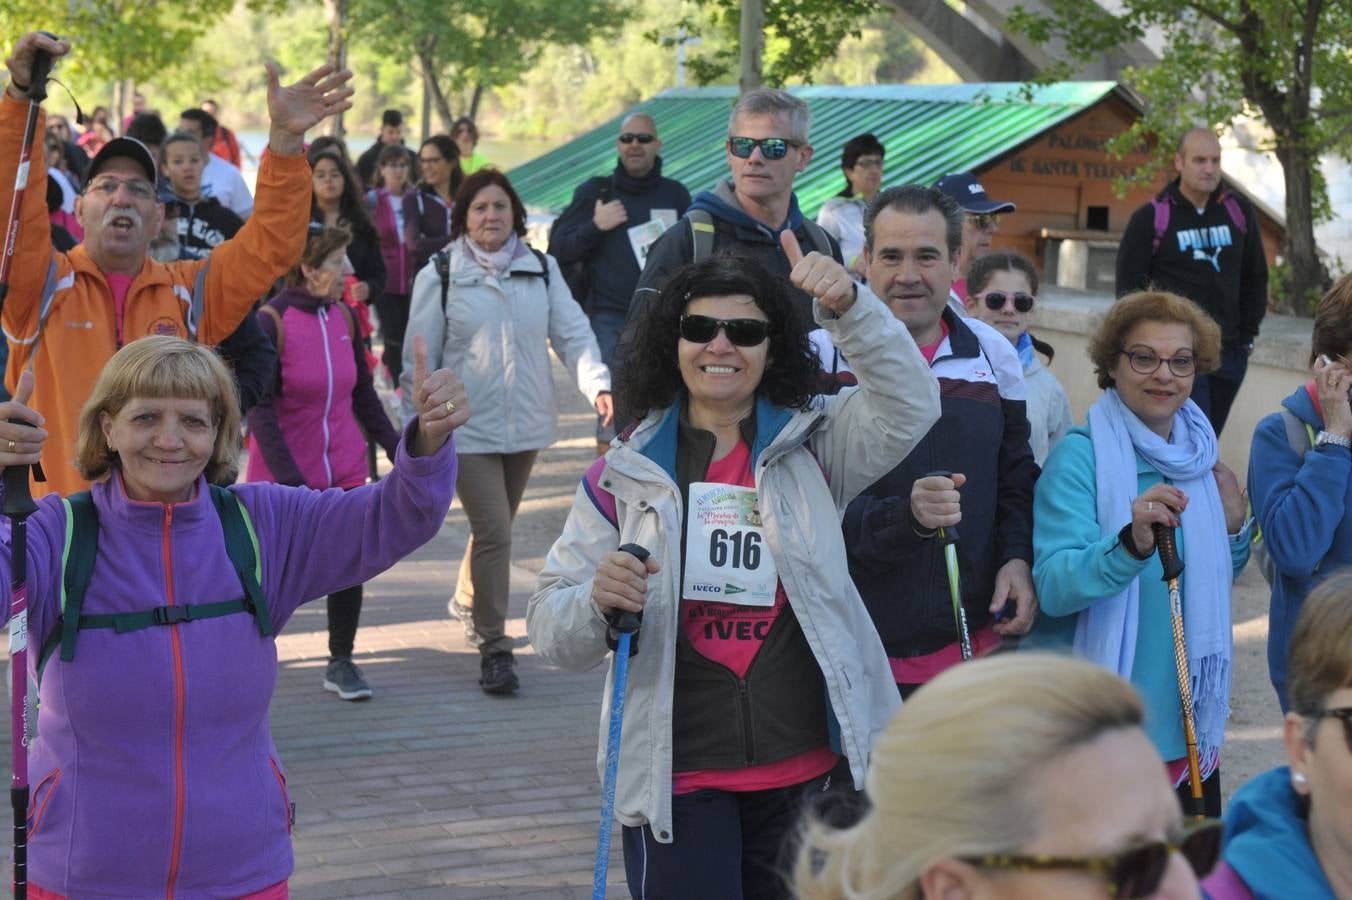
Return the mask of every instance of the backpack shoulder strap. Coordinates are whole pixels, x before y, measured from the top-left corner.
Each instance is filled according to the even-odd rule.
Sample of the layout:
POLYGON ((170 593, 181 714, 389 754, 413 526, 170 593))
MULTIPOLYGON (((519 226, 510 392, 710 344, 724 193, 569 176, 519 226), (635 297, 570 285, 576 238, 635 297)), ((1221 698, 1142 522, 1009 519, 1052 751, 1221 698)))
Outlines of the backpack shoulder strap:
POLYGON ((245 591, 247 609, 254 615, 262 635, 269 636, 274 634, 265 597, 261 587, 261 567, 257 536, 248 511, 231 490, 215 485, 209 485, 212 502, 220 519, 225 539, 227 553, 245 591))
POLYGON ((540 263, 542 270, 542 276, 547 291, 550 283, 550 270, 547 257, 543 251, 531 246, 530 249, 540 263))
MULTIPOLYGON (((347 323, 349 332, 351 339, 355 342, 359 341, 356 321, 352 310, 346 302, 341 299, 332 304, 337 307, 347 323)), ((280 356, 280 348, 278 350, 280 356)))
POLYGON ((449 281, 449 253, 443 249, 433 254, 432 260, 440 282, 440 294, 441 304, 444 312, 447 304, 449 281))
POLYGON ((82 491, 63 499, 66 515, 65 537, 62 558, 63 573, 58 623, 41 648, 37 670, 39 683, 46 661, 59 645, 63 661, 72 661, 84 597, 91 579, 98 546, 98 514, 89 491, 82 491))
POLYGON ((1280 412, 1288 445, 1297 453, 1298 457, 1303 458, 1313 445, 1314 437, 1314 430, 1288 409, 1283 408, 1280 412))
POLYGON ((281 314, 269 303, 265 303, 259 306, 259 312, 265 314, 274 321, 275 329, 275 350, 278 358, 280 359, 282 355, 284 346, 284 328, 281 314))
POLYGON ((822 227, 811 219, 804 217, 803 224, 808 234, 812 248, 829 258, 833 258, 830 238, 822 227))
POLYGON ((688 210, 687 217, 692 232, 693 246, 691 262, 699 262, 707 258, 712 254, 714 247, 715 230, 712 216, 707 210, 699 208, 688 210))
POLYGON ((1153 209, 1153 227, 1152 256, 1158 251, 1169 225, 1171 210, 1171 204, 1167 197, 1157 196, 1151 202, 1153 209))
POLYGON ((1246 235, 1248 228, 1247 219, 1236 195, 1231 190, 1227 189, 1222 192, 1220 199, 1222 204, 1226 209, 1232 221, 1242 235, 1246 235))

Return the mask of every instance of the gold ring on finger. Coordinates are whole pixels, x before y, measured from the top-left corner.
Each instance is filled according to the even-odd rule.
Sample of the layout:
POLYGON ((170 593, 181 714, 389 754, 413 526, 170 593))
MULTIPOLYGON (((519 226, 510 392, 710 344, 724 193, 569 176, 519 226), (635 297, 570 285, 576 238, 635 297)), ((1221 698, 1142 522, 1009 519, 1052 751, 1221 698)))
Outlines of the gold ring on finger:
POLYGON ((449 400, 444 403, 446 412, 448 416, 454 414, 456 410, 456 405, 453 401, 449 400))
POLYGON ((17 443, 12 439, 8 441, 8 449, 11 454, 17 452, 17 443))

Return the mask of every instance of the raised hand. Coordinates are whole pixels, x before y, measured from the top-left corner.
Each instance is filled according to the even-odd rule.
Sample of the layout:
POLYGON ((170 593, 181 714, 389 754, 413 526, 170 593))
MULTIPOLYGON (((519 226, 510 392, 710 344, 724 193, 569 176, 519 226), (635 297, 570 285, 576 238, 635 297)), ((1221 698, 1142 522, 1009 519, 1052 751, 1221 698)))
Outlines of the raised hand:
POLYGON ((599 199, 595 202, 593 221, 598 230, 605 232, 627 222, 627 211, 621 201, 613 200, 607 203, 599 199))
POLYGON ((0 404, 0 468, 38 463, 48 434, 41 426, 46 422, 38 412, 27 405, 34 390, 34 377, 31 371, 25 370, 20 377, 13 399, 0 404))
POLYGON ((27 99, 19 88, 30 88, 32 81, 32 67, 35 55, 39 49, 49 52, 54 61, 70 52, 71 46, 69 42, 63 39, 55 39, 48 35, 40 32, 30 32, 23 35, 16 43, 10 56, 6 58, 5 63, 10 73, 10 84, 8 89, 12 95, 18 99, 27 99))
POLYGON ((444 445, 453 430, 466 422, 470 416, 470 405, 463 385, 451 370, 443 368, 429 373, 427 343, 425 335, 417 334, 412 339, 414 362, 412 378, 412 403, 418 414, 418 426, 413 449, 416 456, 431 456, 444 445))
POLYGON ((280 71, 274 62, 266 65, 267 75, 267 99, 270 122, 269 148, 273 152, 284 155, 295 155, 302 152, 305 132, 328 117, 350 108, 354 89, 348 84, 353 74, 345 69, 337 72, 331 64, 322 65, 288 87, 280 85, 280 71))
POLYGON ((853 305, 856 298, 855 284, 845 267, 830 257, 814 251, 804 255, 794 233, 786 229, 781 235, 780 241, 791 268, 789 279, 796 287, 811 295, 822 305, 836 315, 841 315, 853 305))

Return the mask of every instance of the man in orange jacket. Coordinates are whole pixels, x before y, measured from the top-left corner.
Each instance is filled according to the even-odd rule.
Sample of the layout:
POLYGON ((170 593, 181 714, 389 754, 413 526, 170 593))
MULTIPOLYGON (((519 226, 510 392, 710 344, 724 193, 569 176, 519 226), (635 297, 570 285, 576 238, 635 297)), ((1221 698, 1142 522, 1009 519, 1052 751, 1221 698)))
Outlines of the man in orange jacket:
MULTIPOLYGON (((157 196, 155 160, 144 146, 130 137, 111 140, 91 163, 83 192, 76 200, 75 213, 85 232, 84 242, 66 254, 53 251, 43 192, 28 189, 24 195, 8 293, 0 318, 10 353, 5 380, 12 391, 25 367, 33 370, 36 384, 31 405, 43 415, 49 436, 42 460, 48 483, 35 486, 34 497, 52 491, 67 494, 88 486, 73 466, 79 413, 106 361, 125 343, 150 334, 176 335, 213 345, 229 335, 251 310, 253 302, 300 258, 310 211, 311 175, 302 149, 305 130, 351 105, 350 72, 323 65, 288 87, 281 86, 276 66, 268 64, 269 151, 258 172, 255 213, 233 238, 221 244, 206 259, 162 264, 146 257, 150 241, 160 228, 164 209, 157 196)), ((35 51, 40 48, 58 59, 70 52, 70 44, 32 31, 20 38, 6 62, 11 78, 0 104, 0 211, 11 205, 28 103, 26 97, 35 51)), ((45 155, 40 145, 33 150, 28 184, 46 183, 45 155)), ((36 134, 46 133, 40 119, 36 134)))

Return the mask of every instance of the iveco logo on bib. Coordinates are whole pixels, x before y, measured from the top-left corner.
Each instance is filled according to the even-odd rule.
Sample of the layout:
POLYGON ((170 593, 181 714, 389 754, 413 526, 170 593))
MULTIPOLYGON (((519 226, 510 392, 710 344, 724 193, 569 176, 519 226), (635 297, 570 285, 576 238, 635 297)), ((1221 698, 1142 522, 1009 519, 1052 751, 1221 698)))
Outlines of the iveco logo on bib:
POLYGON ((691 586, 692 593, 722 594, 723 590, 722 586, 716 584, 702 583, 696 583, 691 586))

